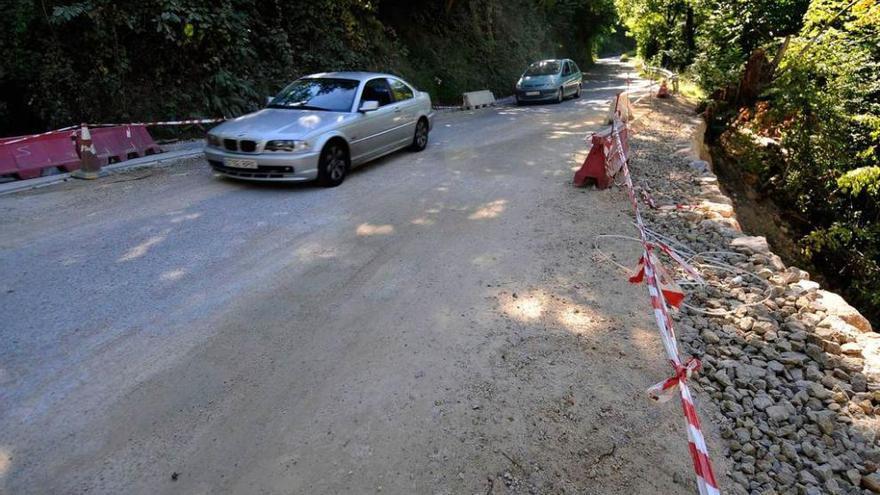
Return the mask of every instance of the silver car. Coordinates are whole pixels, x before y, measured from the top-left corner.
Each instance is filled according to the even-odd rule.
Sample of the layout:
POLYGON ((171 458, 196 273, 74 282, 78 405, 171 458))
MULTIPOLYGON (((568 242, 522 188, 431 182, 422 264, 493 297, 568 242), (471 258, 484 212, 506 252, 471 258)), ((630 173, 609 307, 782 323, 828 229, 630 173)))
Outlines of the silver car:
POLYGON ((271 100, 266 108, 223 123, 209 132, 204 153, 213 169, 222 175, 239 179, 263 181, 317 181, 329 187, 341 184, 350 168, 406 147, 419 152, 426 147, 433 120, 430 96, 397 77, 386 74, 355 72, 336 72, 311 75, 294 81, 271 100))

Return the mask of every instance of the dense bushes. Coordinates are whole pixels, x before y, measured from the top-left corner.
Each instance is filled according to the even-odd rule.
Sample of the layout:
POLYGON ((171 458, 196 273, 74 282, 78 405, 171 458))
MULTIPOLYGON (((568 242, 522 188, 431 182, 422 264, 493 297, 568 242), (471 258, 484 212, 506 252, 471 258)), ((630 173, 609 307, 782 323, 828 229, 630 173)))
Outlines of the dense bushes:
POLYGON ((54 1, 50 0, 3 0, 0 22, 0 49, 5 55, 0 63, 0 136, 39 130, 77 122, 227 115, 235 115, 256 107, 267 96, 298 75, 320 71, 354 69, 398 72, 441 100, 455 101, 463 90, 487 88, 506 95, 526 63, 541 57, 568 56, 587 66, 597 43, 614 17, 612 0, 433 0, 415 3, 402 0, 314 0, 307 2, 284 2, 280 0, 143 0, 134 3, 109 0, 54 1))
POLYGON ((497 0, 446 2, 413 2, 406 0, 386 0, 379 3, 379 18, 386 26, 392 26, 401 43, 407 48, 407 55, 399 69, 422 89, 427 90, 443 101, 457 101, 463 91, 478 88, 488 88, 501 95, 511 94, 514 82, 529 63, 537 59, 559 56, 572 58, 585 67, 589 65, 598 40, 607 32, 615 13, 610 0, 579 1, 575 0, 497 0))
POLYGON ((3 19, 3 52, 13 54, 3 62, 8 65, 0 74, 6 108, 0 119, 6 132, 64 125, 72 122, 162 118, 204 115, 234 115, 250 108, 292 76, 318 69, 391 68, 401 51, 363 2, 355 0, 324 0, 298 3, 294 9, 280 1, 230 0, 209 1, 147 0, 136 2, 116 2, 112 0, 89 0, 77 2, 42 2, 13 0, 13 15, 3 19))
POLYGON ((808 11, 802 36, 795 41, 782 69, 782 74, 767 95, 776 111, 774 125, 782 127, 782 147, 791 151, 787 162, 798 165, 800 171, 788 170, 780 177, 785 191, 816 227, 806 238, 804 244, 807 253, 827 266, 833 267, 833 278, 852 285, 851 297, 871 308, 875 320, 880 316, 880 193, 880 95, 880 3, 868 1, 857 2, 849 12, 836 16, 848 2, 817 2, 808 11))
MULTIPOLYGON (((880 324, 880 143, 880 0, 762 0, 746 3, 730 0, 700 0, 687 2, 695 11, 696 50, 693 64, 672 64, 687 70, 717 100, 710 105, 716 117, 726 118, 728 133, 769 138, 780 153, 759 153, 751 156, 773 156, 773 159, 745 160, 740 163, 759 179, 758 190, 772 197, 804 223, 799 242, 804 254, 823 270, 825 276, 847 292, 848 297, 880 324), (755 63, 744 76, 745 63, 750 59, 755 63)), ((624 18, 637 31, 649 23, 656 43, 682 51, 689 33, 682 21, 669 25, 655 21, 666 11, 651 0, 617 0, 633 12, 654 10, 654 22, 648 16, 624 18)), ((666 63, 686 60, 690 55, 686 50, 678 55, 665 57, 666 63)), ((648 55, 649 45, 640 46, 643 55, 648 55)))

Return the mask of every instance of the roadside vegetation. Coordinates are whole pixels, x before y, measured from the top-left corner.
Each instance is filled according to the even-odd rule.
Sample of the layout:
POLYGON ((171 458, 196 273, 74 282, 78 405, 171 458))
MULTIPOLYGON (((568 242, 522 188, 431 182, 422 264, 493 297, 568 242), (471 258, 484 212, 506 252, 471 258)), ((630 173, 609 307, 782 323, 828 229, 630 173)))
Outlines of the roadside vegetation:
POLYGON ((234 116, 254 109, 296 77, 314 72, 337 70, 373 70, 397 73, 431 94, 436 103, 457 103, 463 91, 489 89, 500 95, 510 94, 513 84, 529 62, 542 58, 567 57, 588 67, 600 41, 609 35, 616 16, 612 0, 432 0, 418 3, 401 0, 320 0, 300 2, 241 0, 148 0, 134 3, 105 0, 60 1, 4 0, 0 22, 0 49, 5 55, 0 67, 0 135, 22 134, 85 121, 105 122, 196 117, 234 116))
POLYGON ((880 320, 880 2, 876 0, 766 0, 745 3, 731 0, 615 0, 623 22, 638 44, 638 55, 650 63, 681 71, 711 96, 704 102, 712 137, 728 158, 734 157, 738 172, 756 197, 772 199, 790 225, 799 253, 878 324, 880 320))

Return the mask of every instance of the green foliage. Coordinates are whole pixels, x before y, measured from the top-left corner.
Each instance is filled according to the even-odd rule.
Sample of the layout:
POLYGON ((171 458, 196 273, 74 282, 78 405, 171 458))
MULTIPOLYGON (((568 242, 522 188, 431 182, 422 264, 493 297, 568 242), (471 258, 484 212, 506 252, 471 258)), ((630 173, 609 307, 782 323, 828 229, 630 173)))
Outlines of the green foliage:
POLYGON ((630 35, 636 40, 638 55, 650 65, 660 65, 676 68, 684 68, 691 62, 696 52, 695 47, 696 26, 698 13, 695 2, 691 0, 616 0, 615 2, 620 16, 630 35))
POLYGON ((428 0, 420 3, 400 0, 316 0, 290 3, 277 0, 143 0, 135 3, 109 0, 0 0, 0 49, 5 55, 0 65, 0 133, 8 135, 46 129, 83 121, 145 120, 240 114, 254 109, 291 80, 308 73, 336 70, 374 70, 398 73, 431 93, 437 101, 456 102, 463 91, 488 88, 502 95, 509 94, 516 79, 528 63, 536 59, 558 56, 570 57, 587 67, 599 41, 614 20, 613 0, 428 0))
POLYGON ((860 0, 851 5, 849 0, 813 0, 804 17, 804 24, 799 36, 795 37, 781 64, 778 76, 764 95, 771 109, 770 131, 780 134, 782 148, 787 151, 786 166, 780 175, 779 191, 813 226, 802 241, 805 253, 826 270, 826 275, 847 289, 848 296, 874 318, 880 318, 880 271, 877 266, 880 255, 880 153, 877 146, 880 135, 880 4, 875 0, 860 0))
POLYGON ((836 271, 837 279, 846 280, 847 293, 852 302, 868 315, 876 320, 878 307, 880 307, 880 242, 880 225, 875 222, 864 226, 853 223, 850 218, 812 231, 803 240, 805 253, 816 262, 833 267, 836 271))
MULTIPOLYGON (((708 29, 706 34, 698 39, 698 47, 699 51, 690 70, 695 80, 704 90, 711 91, 718 88, 724 88, 734 83, 739 79, 746 59, 738 44, 733 41, 737 35, 728 31, 717 31, 708 29)), ((719 18, 712 18, 709 23, 719 22, 719 18)))
POLYGON ((868 195, 874 198, 880 198, 880 167, 876 166, 871 166, 851 170, 846 173, 837 179, 837 185, 840 190, 853 196, 857 196, 864 192, 868 195))
POLYGON ((800 29, 802 18, 809 0, 753 0, 745 2, 741 0, 615 0, 624 23, 637 42, 640 56, 653 65, 661 65, 682 70, 691 65, 695 77, 705 90, 710 91, 734 81, 738 76, 747 57, 753 49, 779 37, 795 33, 800 29))
POLYGON ((590 1, 562 0, 536 2, 532 0, 489 0, 454 3, 453 9, 447 9, 445 2, 411 2, 407 0, 387 0, 379 3, 379 18, 385 26, 394 26, 394 33, 407 50, 408 55, 399 67, 400 72, 410 78, 412 82, 441 101, 458 102, 462 92, 480 88, 490 89, 497 95, 510 95, 514 83, 529 63, 539 59, 559 57, 570 57, 583 67, 590 66, 597 42, 615 16, 611 0, 590 1))
MULTIPOLYGON (((761 183, 762 191, 771 195, 806 223, 802 244, 805 254, 824 270, 826 276, 847 290, 847 295, 876 320, 880 319, 880 147, 880 0, 687 0, 697 19, 696 53, 689 71, 706 92, 739 86, 745 62, 757 47, 774 57, 788 36, 790 44, 774 74, 760 74, 770 80, 754 109, 716 108, 716 117, 727 115, 734 128, 723 135, 722 144, 733 152, 738 164, 761 183), (771 137, 778 141, 777 149, 755 148, 756 136, 771 137)), ((627 27, 635 34, 642 56, 664 56, 666 61, 685 60, 692 54, 686 43, 688 32, 667 21, 669 9, 685 0, 616 0, 627 27), (664 46, 679 51, 674 55, 665 55, 664 46)))

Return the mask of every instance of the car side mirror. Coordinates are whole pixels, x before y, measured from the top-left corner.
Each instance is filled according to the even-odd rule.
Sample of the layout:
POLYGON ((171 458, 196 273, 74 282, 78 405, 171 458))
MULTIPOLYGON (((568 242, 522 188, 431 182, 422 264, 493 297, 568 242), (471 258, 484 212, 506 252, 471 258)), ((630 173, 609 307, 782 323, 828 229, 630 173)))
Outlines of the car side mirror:
POLYGON ((272 96, 267 96, 266 99, 266 105, 269 105, 272 101, 275 98, 272 96))
POLYGON ((379 102, 372 100, 368 100, 362 102, 358 111, 364 113, 376 110, 379 108, 379 102))

